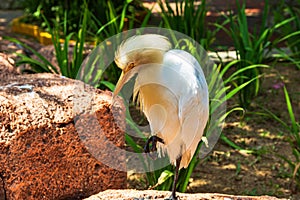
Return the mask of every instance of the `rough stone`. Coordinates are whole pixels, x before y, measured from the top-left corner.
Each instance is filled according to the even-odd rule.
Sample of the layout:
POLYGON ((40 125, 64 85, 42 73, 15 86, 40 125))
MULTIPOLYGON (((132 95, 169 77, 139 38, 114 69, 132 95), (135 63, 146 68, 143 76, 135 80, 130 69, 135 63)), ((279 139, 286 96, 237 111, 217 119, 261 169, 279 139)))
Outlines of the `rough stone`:
POLYGON ((107 166, 107 161, 116 162, 121 169, 125 169, 125 155, 116 153, 114 148, 123 149, 125 141, 124 136, 124 108, 117 98, 112 108, 112 92, 105 92, 84 84, 80 81, 74 80, 51 74, 38 74, 18 75, 3 59, 0 62, 0 183, 0 198, 7 200, 22 199, 81 199, 107 189, 126 188, 126 173, 107 166), (3 67, 7 65, 8 69, 3 67))
MULTIPOLYGON (((91 197, 84 199, 87 200, 106 200, 110 199, 119 200, 151 200, 149 199, 164 200, 170 197, 171 196, 171 192, 167 191, 147 190, 143 191, 133 190, 106 190, 108 191, 101 192, 95 195, 89 196, 91 197)), ((197 200, 201 199, 206 200, 288 200, 286 199, 280 199, 275 197, 267 196, 238 196, 222 194, 212 193, 202 193, 204 194, 198 193, 193 194, 181 193, 176 193, 180 200, 197 200)))
POLYGON ((1 176, 0 177, 0 200, 6 200, 4 182, 1 176))

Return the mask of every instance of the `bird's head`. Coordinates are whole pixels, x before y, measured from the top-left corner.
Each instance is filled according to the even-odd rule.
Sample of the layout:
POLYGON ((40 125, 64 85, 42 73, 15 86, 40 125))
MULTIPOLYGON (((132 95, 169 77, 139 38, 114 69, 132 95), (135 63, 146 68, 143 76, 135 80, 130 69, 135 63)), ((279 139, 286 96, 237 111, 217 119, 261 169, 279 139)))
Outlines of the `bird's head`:
POLYGON ((155 34, 147 34, 141 35, 134 36, 122 42, 117 51, 116 50, 115 61, 119 68, 123 70, 114 91, 114 97, 118 94, 125 83, 130 80, 131 77, 138 72, 141 66, 154 63, 158 64, 162 63, 164 54, 167 51, 171 48, 171 44, 167 38, 163 36, 155 34))

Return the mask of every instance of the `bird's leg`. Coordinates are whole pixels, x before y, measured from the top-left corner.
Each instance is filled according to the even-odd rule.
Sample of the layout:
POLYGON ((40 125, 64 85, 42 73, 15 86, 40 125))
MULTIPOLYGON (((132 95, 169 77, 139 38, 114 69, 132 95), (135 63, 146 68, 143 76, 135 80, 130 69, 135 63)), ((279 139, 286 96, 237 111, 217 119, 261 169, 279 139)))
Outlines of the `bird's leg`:
POLYGON ((176 193, 176 187, 178 179, 179 171, 180 164, 181 160, 181 155, 180 157, 176 159, 176 164, 175 173, 173 185, 172 192, 172 196, 169 198, 172 200, 177 200, 176 193))
POLYGON ((164 143, 163 139, 162 139, 157 136, 151 136, 147 141, 144 147, 144 151, 145 153, 149 153, 157 151, 157 146, 156 148, 157 142, 160 142, 164 144, 164 143))

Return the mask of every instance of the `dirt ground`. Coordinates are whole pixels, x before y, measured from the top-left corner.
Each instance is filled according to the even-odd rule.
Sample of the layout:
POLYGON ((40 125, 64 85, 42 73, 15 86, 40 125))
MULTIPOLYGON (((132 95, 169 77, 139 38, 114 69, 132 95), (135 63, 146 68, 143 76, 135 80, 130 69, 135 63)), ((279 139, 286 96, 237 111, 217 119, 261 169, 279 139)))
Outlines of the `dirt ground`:
MULTIPOLYGON (((237 144, 243 147, 258 150, 258 154, 244 154, 230 148, 220 139, 214 150, 197 168, 193 176, 193 181, 190 185, 188 190, 192 192, 220 192, 230 194, 237 194, 260 195, 264 194, 273 195, 281 197, 288 197, 292 193, 293 187, 290 179, 286 177, 290 172, 288 166, 276 154, 282 155, 294 160, 289 144, 287 140, 289 132, 283 126, 274 120, 253 113, 263 112, 262 107, 268 109, 286 122, 290 122, 286 107, 285 100, 282 88, 276 88, 283 82, 286 86, 290 94, 294 109, 295 116, 299 122, 300 106, 300 86, 299 71, 293 66, 287 66, 283 63, 279 63, 273 68, 265 70, 265 76, 260 94, 253 102, 252 114, 246 114, 243 119, 236 115, 232 115, 226 120, 226 124, 224 130, 224 134, 237 144)), ((298 190, 297 199, 300 199, 300 194, 298 190)), ((234 102, 229 102, 229 106, 234 102)))
MULTIPOLYGON (((290 66, 285 63, 277 63, 274 67, 265 70, 265 74, 263 81, 262 88, 258 96, 253 102, 251 112, 242 117, 239 113, 233 113, 227 118, 223 133, 234 142, 239 145, 247 149, 254 149, 258 152, 254 154, 247 154, 233 149, 226 144, 220 139, 214 149, 197 167, 192 176, 187 192, 190 193, 219 193, 239 195, 268 195, 287 198, 292 197, 295 199, 300 199, 300 192, 292 194, 294 186, 288 176, 291 172, 287 164, 276 155, 279 154, 294 160, 287 138, 288 132, 283 126, 273 119, 257 114, 259 112, 263 112, 262 108, 268 109, 286 122, 290 121, 287 111, 282 86, 283 82, 289 91, 297 121, 299 121, 300 113, 300 87, 299 71, 294 66, 290 66)), ((130 174, 128 177, 128 188, 141 189, 147 189, 148 187, 144 182, 144 174, 130 174)), ((19 49, 11 43, 0 38, 0 52, 10 52, 19 49)), ((26 39, 27 42, 36 48, 40 48, 40 45, 35 43, 34 40, 26 39)), ((228 108, 232 107, 237 104, 237 101, 229 101, 228 108)), ((10 33, 0 31, 0 36, 10 35, 10 33)), ((19 37, 19 35, 12 35, 19 37)))

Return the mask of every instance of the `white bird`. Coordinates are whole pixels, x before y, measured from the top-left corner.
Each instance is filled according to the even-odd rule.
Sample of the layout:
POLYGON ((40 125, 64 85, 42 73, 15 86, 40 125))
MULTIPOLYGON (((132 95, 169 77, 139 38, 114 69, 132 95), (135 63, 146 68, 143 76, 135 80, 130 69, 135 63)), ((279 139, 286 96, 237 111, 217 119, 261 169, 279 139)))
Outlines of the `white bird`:
POLYGON ((171 199, 177 199, 176 194, 176 186, 178 178, 178 171, 182 168, 187 168, 191 160, 202 137, 209 115, 209 100, 208 89, 205 77, 199 64, 195 58, 186 51, 175 49, 171 49, 171 44, 167 38, 163 36, 155 34, 147 34, 134 36, 122 42, 115 54, 115 61, 118 67, 122 69, 122 73, 115 88, 114 97, 119 93, 124 84, 136 75, 134 87, 134 99, 137 97, 141 109, 149 122, 151 132, 151 136, 147 142, 145 149, 147 153, 158 150, 162 154, 166 153, 171 163, 176 166, 171 199))

